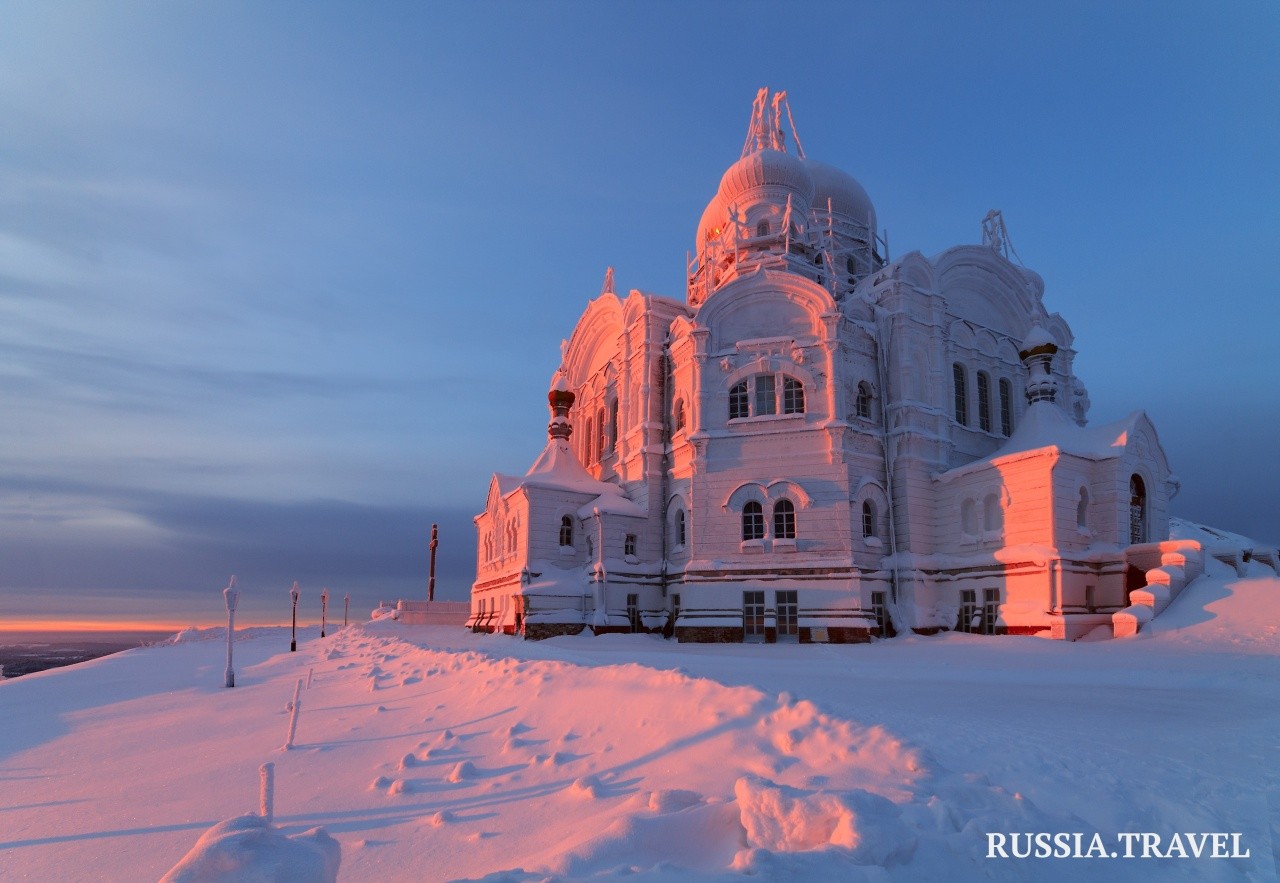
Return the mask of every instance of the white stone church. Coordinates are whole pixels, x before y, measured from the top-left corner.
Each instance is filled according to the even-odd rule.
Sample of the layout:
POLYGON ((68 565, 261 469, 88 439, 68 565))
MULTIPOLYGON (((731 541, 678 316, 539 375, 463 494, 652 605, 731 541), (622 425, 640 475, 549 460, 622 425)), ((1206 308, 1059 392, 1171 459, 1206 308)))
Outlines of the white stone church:
POLYGON ((981 244, 957 246, 931 258, 914 251, 890 261, 871 199, 852 176, 805 156, 784 95, 760 90, 740 158, 726 170, 700 221, 684 299, 614 290, 612 270, 568 338, 549 396, 551 415, 547 447, 524 476, 494 475, 477 527, 480 544, 468 626, 536 638, 579 632, 651 631, 686 641, 855 642, 893 634, 947 630, 1074 639, 1100 626, 1143 621, 1134 593, 1160 592, 1163 572, 1178 586, 1200 570, 1196 543, 1169 542, 1169 501, 1178 489, 1153 424, 1141 410, 1114 424, 1090 425, 1086 387, 1073 373, 1074 339, 1066 320, 1045 308, 1043 279, 1015 262, 999 212, 987 214, 981 244))

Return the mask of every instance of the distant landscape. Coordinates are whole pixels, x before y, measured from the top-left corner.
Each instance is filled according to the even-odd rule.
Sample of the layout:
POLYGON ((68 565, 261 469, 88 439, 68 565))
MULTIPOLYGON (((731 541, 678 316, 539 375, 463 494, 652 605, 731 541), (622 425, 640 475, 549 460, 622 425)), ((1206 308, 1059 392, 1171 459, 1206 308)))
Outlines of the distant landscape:
POLYGON ((33 631, 0 631, 0 677, 8 679, 49 669, 79 663, 142 645, 163 641, 172 634, 167 631, 85 631, 63 632, 33 631))

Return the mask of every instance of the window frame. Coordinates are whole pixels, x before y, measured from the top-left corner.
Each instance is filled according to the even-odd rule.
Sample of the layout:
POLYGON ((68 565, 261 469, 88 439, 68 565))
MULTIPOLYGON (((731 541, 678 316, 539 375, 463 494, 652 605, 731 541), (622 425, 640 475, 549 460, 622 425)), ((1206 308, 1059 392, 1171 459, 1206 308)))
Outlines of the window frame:
POLYGON ((778 540, 797 540, 797 527, 795 506, 790 499, 784 497, 776 501, 772 507, 773 531, 773 539, 778 540))
POLYGON ((961 362, 954 362, 953 367, 953 377, 954 399, 953 417, 956 423, 963 426, 969 426, 968 411, 968 398, 967 379, 968 373, 966 368, 961 362))
POLYGON ((743 506, 741 516, 741 530, 742 542, 761 541, 765 536, 765 529, 764 512, 762 504, 756 500, 749 500, 743 506))

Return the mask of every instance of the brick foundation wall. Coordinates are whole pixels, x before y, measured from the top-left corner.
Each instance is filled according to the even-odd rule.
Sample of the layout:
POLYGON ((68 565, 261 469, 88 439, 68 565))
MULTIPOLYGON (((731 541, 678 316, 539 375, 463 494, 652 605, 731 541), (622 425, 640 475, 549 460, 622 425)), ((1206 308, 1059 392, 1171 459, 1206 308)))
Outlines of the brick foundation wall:
POLYGON ((524 627, 524 638, 528 640, 540 640, 565 635, 575 635, 581 633, 585 626, 581 624, 558 624, 530 623, 525 622, 524 627))
POLYGON ((744 631, 741 626, 704 626, 694 627, 684 626, 675 628, 675 636, 678 642, 717 643, 743 643, 744 631))

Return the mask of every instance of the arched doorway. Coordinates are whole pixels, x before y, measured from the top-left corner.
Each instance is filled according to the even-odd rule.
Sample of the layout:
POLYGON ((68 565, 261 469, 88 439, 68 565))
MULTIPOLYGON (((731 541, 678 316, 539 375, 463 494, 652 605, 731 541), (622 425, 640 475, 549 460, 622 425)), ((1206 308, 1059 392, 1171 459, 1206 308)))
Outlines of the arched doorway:
POLYGON ((1139 475, 1133 474, 1130 481, 1130 544, 1138 544, 1147 542, 1147 495, 1144 482, 1139 475))

